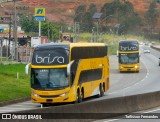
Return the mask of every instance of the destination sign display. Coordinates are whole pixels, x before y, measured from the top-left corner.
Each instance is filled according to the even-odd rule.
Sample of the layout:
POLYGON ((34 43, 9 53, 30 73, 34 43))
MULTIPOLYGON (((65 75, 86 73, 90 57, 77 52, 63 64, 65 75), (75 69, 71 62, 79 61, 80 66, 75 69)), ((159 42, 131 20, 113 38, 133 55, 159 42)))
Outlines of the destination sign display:
POLYGON ((138 51, 139 50, 139 46, 138 42, 123 42, 119 43, 119 50, 122 51, 138 51))
POLYGON ((67 64, 68 62, 68 55, 65 49, 59 48, 58 49, 50 50, 43 50, 35 51, 32 59, 32 64, 37 65, 58 65, 67 64))

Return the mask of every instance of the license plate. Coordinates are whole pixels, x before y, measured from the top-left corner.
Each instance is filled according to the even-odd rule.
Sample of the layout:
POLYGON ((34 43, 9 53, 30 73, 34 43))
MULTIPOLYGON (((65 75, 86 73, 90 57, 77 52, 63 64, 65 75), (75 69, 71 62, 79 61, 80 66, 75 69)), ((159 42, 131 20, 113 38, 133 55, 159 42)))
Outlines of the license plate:
POLYGON ((48 99, 45 101, 49 102, 53 102, 53 100, 52 99, 48 99))

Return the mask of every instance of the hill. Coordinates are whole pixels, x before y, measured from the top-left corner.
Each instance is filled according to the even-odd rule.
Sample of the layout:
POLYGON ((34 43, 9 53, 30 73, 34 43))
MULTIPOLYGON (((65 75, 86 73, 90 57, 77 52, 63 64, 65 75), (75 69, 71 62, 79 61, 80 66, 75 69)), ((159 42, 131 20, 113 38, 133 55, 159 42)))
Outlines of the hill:
MULTIPOLYGON (((49 21, 63 22, 68 23, 72 23, 73 21, 73 17, 75 12, 76 6, 77 8, 80 4, 84 4, 88 6, 92 3, 96 4, 98 11, 105 3, 110 2, 112 2, 112 0, 17 0, 17 2, 16 3, 18 12, 25 12, 31 15, 32 17, 34 14, 34 8, 37 7, 42 7, 46 8, 46 16, 49 21)), ((146 11, 147 11, 152 0, 127 0, 129 1, 133 4, 135 11, 140 15, 142 19, 144 19, 144 15, 146 11)), ((12 11, 13 7, 13 2, 10 2, 11 0, 7 0, 5 1, 9 1, 5 3, 2 3, 0 9, 1 13, 0 14, 4 13, 4 11, 12 11), (3 7, 4 6, 6 7, 3 7)), ((160 17, 159 15, 157 26, 157 28, 160 28, 160 17)), ((160 4, 157 4, 157 9, 160 9, 160 4)), ((121 0, 123 1, 125 0, 121 0)))

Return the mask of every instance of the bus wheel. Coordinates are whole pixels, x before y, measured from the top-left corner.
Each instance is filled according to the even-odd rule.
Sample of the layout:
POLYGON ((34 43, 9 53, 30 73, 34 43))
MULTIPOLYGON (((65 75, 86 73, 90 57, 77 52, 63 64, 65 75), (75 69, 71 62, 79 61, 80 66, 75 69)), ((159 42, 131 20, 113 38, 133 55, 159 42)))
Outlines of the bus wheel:
POLYGON ((80 92, 81 91, 77 91, 77 94, 75 103, 79 103, 83 101, 83 95, 82 91, 80 92))
POLYGON ((82 89, 79 95, 79 103, 83 101, 83 94, 82 89))
POLYGON ((99 89, 98 97, 100 97, 104 96, 104 89, 102 85, 101 86, 100 84, 99 89))

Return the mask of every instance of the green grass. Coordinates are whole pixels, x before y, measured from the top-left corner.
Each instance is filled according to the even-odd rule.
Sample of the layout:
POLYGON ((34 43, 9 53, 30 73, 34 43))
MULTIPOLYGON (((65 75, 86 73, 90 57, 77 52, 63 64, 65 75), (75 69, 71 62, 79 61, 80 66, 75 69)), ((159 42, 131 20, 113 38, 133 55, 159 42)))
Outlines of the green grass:
POLYGON ((12 64, 6 65, 0 64, 0 102, 5 101, 11 100, 24 97, 30 96, 30 87, 29 76, 25 76, 24 72, 25 66, 25 64, 12 64), (17 79, 17 73, 19 73, 19 79, 17 79))
MULTIPOLYGON (((115 55, 117 53, 118 41, 126 39, 136 39, 140 41, 144 41, 144 38, 141 36, 125 35, 125 36, 123 35, 119 36, 112 34, 100 34, 99 37, 98 42, 102 42, 108 44, 108 51, 109 55, 115 55)), ((92 34, 90 33, 81 33, 79 36, 79 41, 82 41, 91 42, 92 36, 92 34)))

